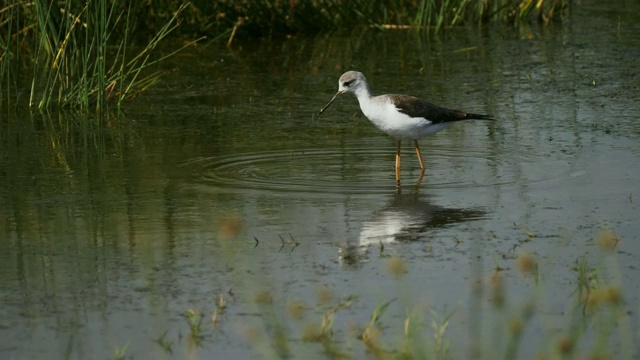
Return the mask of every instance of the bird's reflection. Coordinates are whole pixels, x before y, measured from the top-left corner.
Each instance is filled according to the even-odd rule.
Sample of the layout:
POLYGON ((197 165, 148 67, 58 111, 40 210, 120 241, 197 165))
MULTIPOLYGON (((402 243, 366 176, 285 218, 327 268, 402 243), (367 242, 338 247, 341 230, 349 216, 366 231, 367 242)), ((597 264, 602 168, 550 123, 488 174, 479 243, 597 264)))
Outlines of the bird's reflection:
POLYGON ((436 204, 429 197, 416 194, 396 194, 384 207, 374 212, 370 220, 364 221, 357 242, 348 244, 339 249, 340 260, 344 265, 355 266, 366 257, 369 249, 373 246, 398 242, 408 242, 420 240, 428 230, 468 221, 483 219, 487 212, 477 208, 462 208, 444 207, 436 204))

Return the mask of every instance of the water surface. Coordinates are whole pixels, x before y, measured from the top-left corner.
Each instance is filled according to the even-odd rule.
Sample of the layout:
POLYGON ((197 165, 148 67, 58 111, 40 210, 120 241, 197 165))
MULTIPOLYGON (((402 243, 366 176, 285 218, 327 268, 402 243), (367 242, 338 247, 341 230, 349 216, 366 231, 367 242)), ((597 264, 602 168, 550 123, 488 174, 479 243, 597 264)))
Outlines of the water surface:
MULTIPOLYGON (((520 351, 525 357, 554 352, 557 339, 569 331, 576 313, 577 261, 585 261, 622 289, 634 337, 637 333, 639 229, 640 126, 638 120, 640 36, 637 5, 629 4, 615 8, 581 2, 564 22, 544 28, 533 25, 516 30, 499 27, 454 29, 433 38, 405 32, 361 31, 355 34, 292 39, 285 42, 247 41, 228 49, 222 44, 207 44, 174 57, 163 82, 126 107, 124 116, 100 120, 72 114, 16 114, 0 122, 0 326, 0 358, 110 358, 121 348, 130 358, 278 357, 268 335, 284 330, 291 356, 323 356, 321 345, 301 341, 306 328, 322 322, 322 314, 350 295, 359 296, 353 305, 337 312, 334 336, 336 343, 355 359, 368 356, 354 329, 365 327, 377 305, 394 300, 380 319, 386 348, 399 348, 405 317, 414 310, 424 318, 425 342, 431 342, 433 314, 455 313, 447 330, 451 357, 503 357, 507 337, 491 336, 497 324, 521 313, 531 298, 537 299, 538 315, 526 326, 520 351), (495 115, 497 122, 461 122, 421 142, 427 170, 421 182, 418 162, 408 142, 403 149, 401 193, 397 193, 394 180, 394 142, 372 126, 360 112, 353 96, 342 96, 321 118, 314 115, 336 93, 339 74, 354 69, 364 72, 374 93, 408 93, 448 107, 495 115), (524 251, 539 259, 538 281, 519 273, 515 257, 524 251), (611 228, 621 239, 612 257, 602 253, 597 243, 598 233, 611 228), (190 309, 204 313, 201 342, 193 343, 185 314, 190 309), (492 303, 492 276, 498 268, 508 302, 498 310, 492 303), (396 258, 407 268, 403 275, 387 267, 396 258), (228 302, 211 324, 220 295, 228 302), (304 305, 301 320, 290 311, 292 303, 304 305), (159 343, 163 334, 172 351, 167 354, 159 343)), ((638 356, 637 349, 627 350, 624 336, 612 336, 609 350, 618 357, 638 356)), ((583 339, 598 338, 600 328, 588 326, 583 339)), ((588 340, 578 346, 583 355, 594 350, 588 340)))

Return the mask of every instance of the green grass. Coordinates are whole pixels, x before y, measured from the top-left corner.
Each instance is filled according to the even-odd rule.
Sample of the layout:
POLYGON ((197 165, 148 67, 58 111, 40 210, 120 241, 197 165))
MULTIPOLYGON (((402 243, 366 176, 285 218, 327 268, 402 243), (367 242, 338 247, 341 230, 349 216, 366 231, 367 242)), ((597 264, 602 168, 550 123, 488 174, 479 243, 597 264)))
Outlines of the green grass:
POLYGON ((384 31, 391 29, 409 29, 435 33, 466 22, 479 24, 496 21, 514 24, 534 19, 544 23, 558 19, 571 0, 397 0, 393 1, 371 0, 247 0, 195 1, 155 0, 125 3, 112 0, 82 1, 78 0, 42 1, 14 0, 4 3, 0 9, 0 106, 14 106, 26 103, 32 108, 43 110, 56 107, 73 108, 101 113, 112 104, 120 108, 124 101, 135 97, 160 81, 161 73, 151 70, 153 65, 181 49, 162 57, 153 51, 170 35, 190 39, 208 36, 214 39, 225 38, 230 46, 238 39, 257 37, 283 38, 291 36, 368 27, 384 31))
POLYGON ((134 97, 159 81, 160 72, 149 71, 149 67, 164 58, 153 54, 154 49, 178 26, 179 16, 187 5, 182 5, 141 46, 135 46, 131 34, 137 20, 133 18, 131 6, 122 9, 118 2, 105 0, 85 2, 77 0, 28 2, 24 0, 17 0, 0 9, 0 43, 3 53, 0 57, 0 98, 4 106, 17 105, 27 102, 30 107, 42 110, 58 107, 94 110, 100 114, 110 103, 120 107, 124 101, 134 97), (23 92, 28 88, 28 96, 23 92))
MULTIPOLYGON (((471 300, 477 302, 476 310, 482 312, 482 322, 477 325, 477 338, 452 338, 447 333, 452 326, 460 326, 459 320, 464 304, 454 304, 453 309, 440 312, 416 299, 406 299, 402 291, 395 292, 399 297, 382 302, 372 310, 368 320, 360 324, 347 309, 364 309, 360 297, 352 295, 339 299, 322 289, 318 289, 316 304, 310 299, 283 299, 268 290, 255 290, 254 303, 264 326, 251 325, 244 333, 253 350, 265 359, 306 358, 352 359, 357 358, 396 359, 454 359, 458 358, 503 359, 535 358, 542 359, 583 359, 632 358, 639 348, 634 344, 630 313, 622 292, 621 275, 614 250, 621 239, 611 230, 598 235, 597 241, 602 251, 600 257, 581 257, 573 264, 566 264, 567 269, 574 274, 571 284, 576 290, 566 301, 566 313, 554 315, 551 323, 544 292, 544 278, 540 280, 539 269, 546 264, 531 253, 523 252, 502 261, 507 268, 496 267, 489 275, 481 279, 476 298, 471 300), (517 301, 509 290, 509 284, 515 281, 529 284, 531 293, 517 301), (407 316, 403 319, 385 317, 388 310, 397 306, 405 307, 407 316), (531 338, 533 328, 543 331, 531 338), (535 342, 535 353, 530 354, 532 342, 535 342), (525 344, 529 349, 526 354, 522 349, 525 344)), ((213 324, 214 329, 222 331, 235 329, 242 320, 231 315, 222 324, 213 324)), ((396 279, 400 289, 409 286, 392 266, 388 266, 388 275, 396 279)), ((220 308, 220 297, 214 295, 213 314, 220 308)), ((378 261, 400 261, 378 257, 378 261)), ((167 342, 163 334, 161 342, 167 342)))
POLYGON ((211 21, 208 28, 226 29, 239 25, 241 36, 274 36, 279 37, 300 34, 313 34, 324 31, 349 30, 361 26, 369 26, 383 30, 388 29, 415 29, 428 32, 437 32, 443 29, 465 23, 486 23, 492 21, 504 22, 515 25, 523 21, 535 20, 546 23, 559 18, 571 0, 404 0, 385 1, 379 0, 326 0, 322 1, 298 0, 276 2, 268 0, 236 0, 234 1, 218 1, 213 4, 202 1, 193 1, 193 7, 211 21))
POLYGON ((114 347, 112 359, 115 360, 121 360, 125 359, 125 354, 130 342, 127 342, 126 344, 121 347, 114 347))

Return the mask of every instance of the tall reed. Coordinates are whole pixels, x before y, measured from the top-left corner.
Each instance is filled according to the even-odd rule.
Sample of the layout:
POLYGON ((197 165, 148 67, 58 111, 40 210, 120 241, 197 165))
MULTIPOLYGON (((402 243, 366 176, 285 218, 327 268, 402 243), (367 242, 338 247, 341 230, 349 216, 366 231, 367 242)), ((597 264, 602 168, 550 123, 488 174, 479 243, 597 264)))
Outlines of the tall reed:
POLYGON ((194 0, 188 4, 180 0, 150 0, 146 2, 121 2, 114 0, 8 0, 0 10, 0 104, 21 103, 28 88, 28 104, 39 109, 62 106, 101 111, 111 102, 121 106, 124 100, 135 96, 159 81, 159 72, 148 72, 149 66, 162 59, 154 59, 152 53, 159 43, 175 30, 181 19, 186 20, 180 35, 190 37, 194 34, 209 35, 215 38, 230 33, 228 44, 235 38, 258 37, 283 37, 298 34, 311 34, 366 26, 383 30, 393 28, 435 32, 464 23, 482 23, 498 21, 516 25, 534 18, 545 24, 559 17, 571 0, 291 0, 285 1, 263 0, 220 0, 216 1, 194 0), (150 34, 143 47, 131 52, 134 34, 150 34))
POLYGON ((276 1, 266 0, 221 0, 212 4, 203 0, 193 0, 193 6, 205 14, 209 14, 211 20, 220 27, 228 28, 241 21, 244 33, 250 36, 259 35, 278 36, 332 30, 349 30, 356 26, 367 25, 382 29, 394 28, 415 29, 430 32, 434 32, 466 22, 475 23, 485 23, 491 21, 498 21, 516 25, 520 22, 536 19, 546 23, 559 17, 569 4, 571 0, 405 0, 325 0, 321 1, 303 0, 276 1))
POLYGON ((78 0, 48 1, 39 0, 17 0, 0 10, 0 45, 4 50, 0 60, 0 97, 5 105, 22 102, 19 92, 28 80, 29 96, 28 105, 43 110, 53 106, 72 107, 100 112, 107 108, 109 101, 121 106, 123 100, 134 96, 158 81, 160 73, 156 72, 148 73, 144 70, 160 59, 154 60, 151 53, 163 39, 178 26, 180 13, 186 8, 186 4, 180 5, 163 26, 159 28, 143 47, 135 53, 128 53, 131 42, 131 28, 134 22, 131 18, 131 4, 123 8, 118 1, 102 0, 85 2, 78 0))

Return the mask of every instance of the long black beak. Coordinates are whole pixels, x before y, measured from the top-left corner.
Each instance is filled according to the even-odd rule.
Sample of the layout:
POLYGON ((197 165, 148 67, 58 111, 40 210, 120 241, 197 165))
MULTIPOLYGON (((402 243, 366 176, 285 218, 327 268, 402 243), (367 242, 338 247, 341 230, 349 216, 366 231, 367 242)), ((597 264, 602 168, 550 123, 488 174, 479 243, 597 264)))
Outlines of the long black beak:
POLYGON ((334 101, 344 93, 346 92, 344 91, 338 91, 334 97, 321 109, 317 115, 318 116, 320 116, 334 101))

